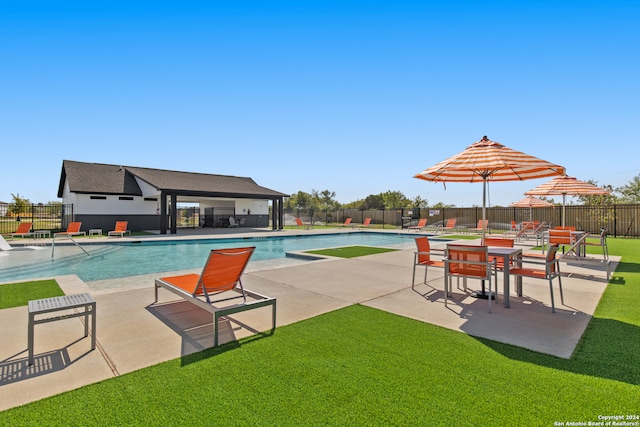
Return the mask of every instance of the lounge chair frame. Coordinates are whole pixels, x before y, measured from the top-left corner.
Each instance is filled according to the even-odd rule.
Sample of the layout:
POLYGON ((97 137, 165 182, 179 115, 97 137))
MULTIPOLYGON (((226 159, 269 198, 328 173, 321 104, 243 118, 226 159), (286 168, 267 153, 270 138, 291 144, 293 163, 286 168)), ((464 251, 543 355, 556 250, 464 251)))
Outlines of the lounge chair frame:
MULTIPOLYGON (((268 306, 272 306, 272 323, 271 334, 275 332, 276 322, 276 299, 244 288, 240 278, 255 247, 212 250, 208 259, 198 280, 198 284, 192 293, 169 281, 171 277, 155 279, 155 298, 154 303, 158 303, 158 289, 162 287, 179 296, 189 302, 213 314, 214 328, 214 347, 218 346, 219 322, 220 317, 268 306), (222 290, 218 292, 208 292, 202 280, 207 268, 208 263, 212 261, 212 257, 221 255, 226 256, 245 255, 249 253, 246 262, 237 278, 236 284, 232 289, 222 290), (225 306, 217 306, 213 304, 233 300, 241 297, 244 302, 225 306), (228 292, 234 292, 239 294, 214 300, 211 298, 216 295, 229 295, 228 292), (253 299, 253 301, 247 301, 247 297, 253 299)), ((198 276, 194 274, 178 277, 193 276, 198 276)))

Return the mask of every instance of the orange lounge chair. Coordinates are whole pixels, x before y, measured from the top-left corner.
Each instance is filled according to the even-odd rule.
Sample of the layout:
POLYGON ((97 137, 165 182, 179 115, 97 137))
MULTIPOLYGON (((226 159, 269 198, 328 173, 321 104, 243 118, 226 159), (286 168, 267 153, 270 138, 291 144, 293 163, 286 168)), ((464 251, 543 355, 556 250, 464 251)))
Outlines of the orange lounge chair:
POLYGON ((352 218, 350 217, 348 217, 342 225, 344 227, 346 227, 350 225, 351 224, 352 218))
POLYGON ((445 225, 438 225, 436 232, 437 231, 451 230, 455 229, 456 224, 457 220, 456 218, 451 218, 449 219, 448 219, 445 225))
POLYGON ((484 228, 485 231, 489 231, 488 225, 489 221, 490 220, 479 220, 476 228, 471 228, 470 231, 481 232, 482 232, 484 228), (484 227, 483 225, 484 223, 484 227))
POLYGON ((412 226, 406 227, 409 229, 415 229, 416 231, 421 230, 427 226, 427 220, 426 218, 421 218, 416 226, 412 226))
POLYGON ((414 252, 413 279, 412 277, 412 289, 415 289, 415 283, 416 267, 421 266, 425 267, 425 272, 423 284, 427 284, 427 273, 428 267, 435 267, 444 268, 444 261, 436 259, 432 259, 431 256, 435 255, 441 258, 444 256, 444 252, 434 253, 431 249, 429 240, 427 236, 416 238, 415 241, 417 248, 417 252, 414 252))
POLYGON ((13 240, 14 236, 19 236, 22 238, 35 234, 31 232, 32 224, 31 222, 21 222, 18 227, 14 233, 11 233, 11 240, 12 238, 13 240))
POLYGON ((117 221, 115 225, 115 229, 113 230, 108 232, 108 237, 115 236, 125 237, 124 236, 124 234, 130 234, 130 231, 126 228, 128 228, 128 221, 117 221))
POLYGON ((368 227, 370 226, 372 219, 369 217, 365 219, 362 225, 363 228, 368 227))
POLYGON ((276 299, 262 295, 244 288, 241 281, 241 277, 256 247, 243 247, 239 248, 217 249, 211 250, 201 274, 189 274, 155 279, 155 303, 158 303, 158 289, 162 287, 176 294, 201 308, 210 312, 214 315, 214 346, 218 346, 218 321, 220 317, 270 305, 272 309, 272 324, 271 333, 275 332, 276 318, 276 299), (229 304, 225 302, 242 298, 242 302, 229 304))
POLYGON ((299 218, 295 218, 296 223, 299 228, 309 229, 310 227, 310 225, 308 225, 304 224, 302 220, 299 218))
POLYGON ((62 232, 54 233, 54 237, 59 236, 65 236, 70 237, 76 235, 86 235, 86 232, 80 230, 82 223, 83 222, 70 222, 68 226, 66 231, 62 232))

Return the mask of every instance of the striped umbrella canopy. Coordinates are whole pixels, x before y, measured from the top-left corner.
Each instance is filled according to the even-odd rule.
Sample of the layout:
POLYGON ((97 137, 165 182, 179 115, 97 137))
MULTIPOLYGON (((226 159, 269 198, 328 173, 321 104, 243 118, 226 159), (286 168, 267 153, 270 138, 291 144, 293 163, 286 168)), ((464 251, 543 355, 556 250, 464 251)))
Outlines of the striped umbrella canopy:
POLYGON ((537 207, 548 207, 553 206, 553 204, 545 200, 540 199, 532 196, 527 197, 511 204, 512 207, 528 207, 530 215, 529 216, 529 220, 532 221, 532 208, 537 207))
POLYGON ((546 196, 551 195, 563 195, 563 200, 562 225, 565 226, 565 216, 566 196, 593 195, 602 195, 609 194, 610 191, 587 182, 579 180, 575 178, 564 175, 553 179, 552 180, 524 193, 529 196, 538 195, 542 195, 546 196))
MULTIPOLYGON (((486 220, 486 185, 488 181, 516 181, 549 177, 565 174, 565 168, 560 166, 507 147, 484 136, 480 141, 474 143, 461 152, 415 175, 414 178, 436 182, 483 182, 483 221, 486 220)), ((485 232, 483 228, 482 241, 484 243, 485 232)))

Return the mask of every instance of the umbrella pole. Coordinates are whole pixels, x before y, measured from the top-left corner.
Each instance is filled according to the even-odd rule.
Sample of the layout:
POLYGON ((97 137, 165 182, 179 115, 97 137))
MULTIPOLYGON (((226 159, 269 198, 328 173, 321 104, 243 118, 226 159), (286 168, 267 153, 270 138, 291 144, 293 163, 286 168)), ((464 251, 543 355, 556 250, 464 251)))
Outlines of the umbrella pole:
MULTIPOLYGON (((482 234, 481 245, 485 245, 485 241, 486 227, 485 228, 486 221, 486 189, 487 181, 486 176, 483 180, 483 196, 482 219, 482 234)), ((472 293, 472 297, 483 299, 496 299, 492 294, 486 292, 485 287, 485 280, 481 280, 481 291, 472 293)))
POLYGON ((566 198, 566 194, 567 193, 563 194, 563 202, 562 219, 562 225, 564 228, 565 224, 565 214, 566 198))

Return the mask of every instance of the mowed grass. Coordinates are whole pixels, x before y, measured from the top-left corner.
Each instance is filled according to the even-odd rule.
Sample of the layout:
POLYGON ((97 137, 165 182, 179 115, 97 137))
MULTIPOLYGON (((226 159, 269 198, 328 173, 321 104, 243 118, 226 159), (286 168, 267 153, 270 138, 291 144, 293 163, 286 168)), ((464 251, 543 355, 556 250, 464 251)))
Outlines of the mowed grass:
POLYGON ((41 281, 34 281, 0 285, 0 309, 15 307, 25 305, 31 300, 61 296, 65 294, 55 280, 43 280, 41 281))
POLYGON ((315 250, 305 251, 305 253, 328 256, 347 258, 350 258, 368 255, 389 252, 397 250, 395 249, 366 246, 352 246, 315 250))
POLYGON ((278 329, 273 336, 249 338, 141 370, 0 413, 0 425, 276 425, 280 426, 321 425, 442 425, 475 426, 519 425, 548 426, 558 422, 597 422, 599 415, 638 415, 640 390, 640 278, 640 240, 610 239, 610 251, 623 257, 582 340, 571 359, 563 359, 441 328, 360 305, 352 306, 278 329))

